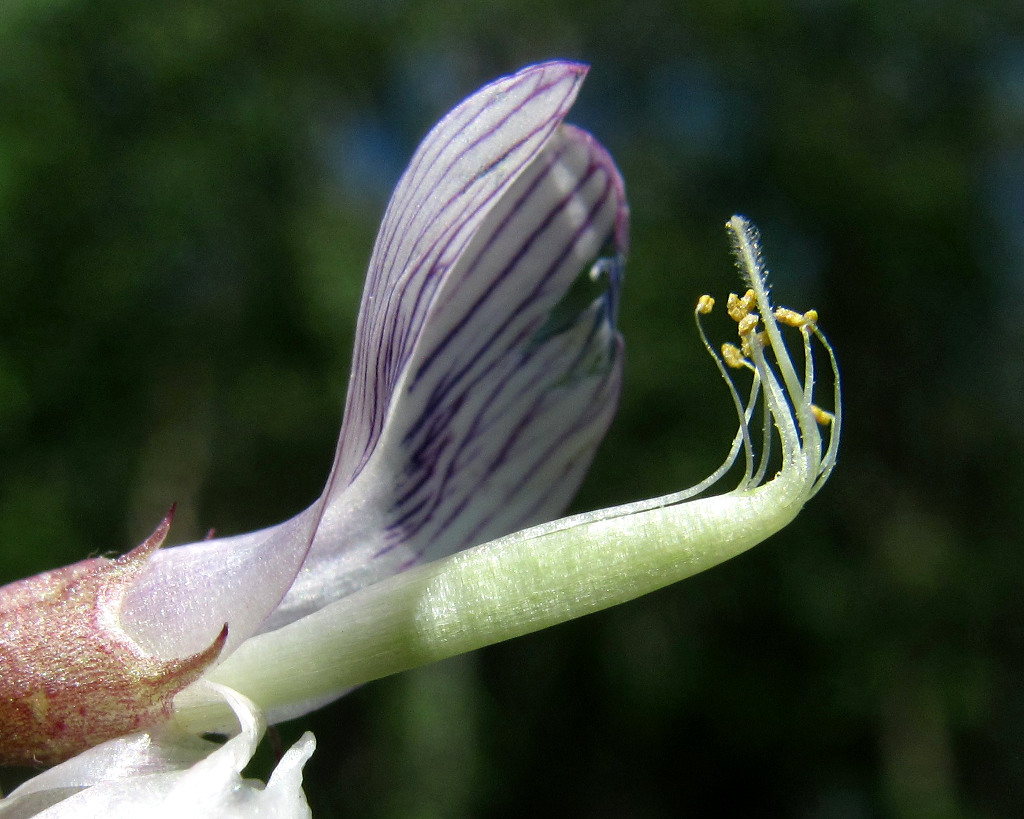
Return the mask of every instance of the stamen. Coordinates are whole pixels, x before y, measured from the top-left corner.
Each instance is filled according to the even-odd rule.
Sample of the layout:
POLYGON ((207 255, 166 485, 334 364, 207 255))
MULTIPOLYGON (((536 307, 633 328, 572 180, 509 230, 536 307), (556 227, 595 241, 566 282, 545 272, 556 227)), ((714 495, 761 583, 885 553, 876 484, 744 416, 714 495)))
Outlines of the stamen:
POLYGON ((748 316, 756 305, 756 297, 753 291, 748 289, 742 297, 734 293, 729 294, 727 302, 727 313, 733 320, 739 323, 747 316, 748 316))
POLYGON ((741 342, 741 349, 744 356, 748 358, 752 357, 752 344, 756 343, 759 348, 764 348, 770 344, 769 339, 766 333, 762 332, 750 333, 742 337, 741 342))
POLYGON ((739 368, 746 367, 753 369, 734 345, 722 345, 722 359, 717 355, 709 342, 700 319, 701 315, 709 313, 714 304, 714 299, 709 296, 703 296, 699 299, 695 314, 696 326, 705 349, 714 361, 730 392, 739 420, 739 428, 725 460, 715 472, 699 484, 673 497, 673 503, 703 492, 707 487, 714 485, 734 465, 741 443, 744 451, 745 465, 744 476, 740 483, 741 487, 749 484, 752 477, 753 463, 753 447, 749 432, 749 423, 753 413, 759 393, 759 384, 756 372, 750 396, 745 407, 726 367, 739 368))
POLYGON ((834 414, 823 409, 815 404, 811 404, 811 411, 819 425, 826 427, 830 426, 834 420, 834 414))
MULTIPOLYGON (((799 328, 808 323, 807 315, 782 307, 775 308, 774 314, 777 321, 790 327, 799 328)), ((816 311, 808 311, 816 316, 816 311)))
POLYGON ((764 484, 772 458, 773 438, 778 437, 783 449, 783 472, 792 464, 806 464, 815 480, 807 497, 815 494, 831 472, 837 458, 841 413, 838 366, 830 344, 817 327, 817 312, 800 313, 783 308, 782 318, 777 318, 768 296, 767 283, 759 249, 752 245, 756 233, 746 220, 736 216, 728 223, 741 270, 754 287, 741 296, 730 294, 726 312, 738 324, 743 348, 731 343, 722 344, 720 353, 711 345, 700 318, 711 313, 716 301, 709 295, 700 296, 693 311, 700 339, 725 381, 733 401, 739 425, 723 463, 711 475, 690 488, 657 498, 633 503, 595 513, 585 513, 532 528, 531 537, 567 529, 582 522, 617 518, 688 501, 713 487, 733 468, 742 448, 746 467, 735 491, 747 491, 764 484), (828 354, 834 378, 835 414, 814 405, 811 399, 815 378, 812 334, 828 354), (777 323, 798 328, 803 338, 805 370, 802 381, 798 378, 777 323), (752 380, 746 400, 741 396, 729 372, 739 369, 751 370, 752 380), (755 413, 761 411, 762 436, 759 449, 755 449, 750 429, 755 413), (829 446, 822 457, 818 416, 828 417, 829 446), (763 323, 765 330, 757 332, 753 329, 763 323), (799 316, 800 322, 791 323, 791 316, 799 316), (743 267, 750 262, 757 267, 743 267))
MULTIPOLYGON (((842 398, 841 383, 838 365, 834 351, 827 339, 816 325, 811 325, 811 331, 828 354, 833 377, 833 402, 834 410, 829 432, 830 436, 828 446, 822 458, 817 480, 812 490, 811 496, 817 493, 827 480, 836 464, 842 424, 842 398)), ((816 313, 813 320, 817 320, 816 313)))
POLYGON ((734 369, 741 369, 747 367, 753 368, 748 359, 744 356, 742 352, 736 345, 729 343, 724 343, 721 348, 722 358, 727 366, 734 369))
POLYGON ((741 337, 752 333, 757 325, 760 319, 757 314, 748 313, 741 318, 738 323, 738 331, 741 337))

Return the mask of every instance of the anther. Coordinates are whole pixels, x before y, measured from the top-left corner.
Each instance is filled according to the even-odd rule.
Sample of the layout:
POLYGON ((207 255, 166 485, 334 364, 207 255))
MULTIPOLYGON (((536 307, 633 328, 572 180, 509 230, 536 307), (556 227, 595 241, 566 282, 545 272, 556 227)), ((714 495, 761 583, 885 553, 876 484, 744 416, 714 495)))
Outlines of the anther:
POLYGON ((795 328, 799 328, 803 326, 807 323, 806 315, 787 308, 779 307, 774 310, 774 316, 779 323, 795 328))
POLYGON ((753 332, 759 321, 759 315, 748 313, 738 320, 738 331, 741 336, 746 336, 753 332))
POLYGON ((729 293, 727 300, 727 314, 734 320, 738 322, 744 315, 740 306, 740 299, 738 295, 734 293, 729 293))
POLYGON ((830 426, 834 419, 834 414, 823 409, 812 403, 810 406, 810 410, 818 424, 824 427, 830 426))
POLYGON ((721 348, 722 359, 727 366, 734 369, 741 369, 747 366, 747 360, 739 348, 730 343, 724 343, 721 348))
POLYGON ((727 302, 727 313, 733 320, 739 322, 751 313, 756 305, 756 297, 753 291, 748 289, 742 297, 730 292, 727 302))
POLYGON ((713 297, 709 295, 702 295, 698 300, 696 308, 696 312, 702 315, 706 315, 710 313, 715 305, 715 301, 713 297))

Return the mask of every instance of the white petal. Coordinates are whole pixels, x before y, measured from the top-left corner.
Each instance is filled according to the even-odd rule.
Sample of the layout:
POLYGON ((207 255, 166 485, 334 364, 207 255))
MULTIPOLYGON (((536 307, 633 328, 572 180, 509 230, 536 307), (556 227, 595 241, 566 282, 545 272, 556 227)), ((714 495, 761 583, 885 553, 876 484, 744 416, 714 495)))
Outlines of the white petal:
MULTIPOLYGON (((311 814, 301 787, 303 766, 316 748, 313 735, 306 733, 283 757, 266 786, 259 781, 243 779, 241 773, 252 757, 266 726, 254 704, 232 690, 217 686, 234 711, 241 727, 240 733, 203 758, 186 766, 181 762, 190 755, 168 750, 177 748, 178 736, 162 747, 157 739, 141 734, 101 745, 36 778, 0 802, 0 815, 5 819, 35 816, 45 819, 106 819, 123 816, 144 816, 148 819, 248 819, 252 817, 307 819, 311 814), (179 755, 178 769, 149 774, 135 764, 136 758, 147 753, 132 753, 118 744, 150 750, 163 747, 164 759, 179 755), (104 775, 95 783, 67 797, 67 784, 77 778, 72 772, 95 764, 102 758, 107 762, 104 775), (124 755, 131 763, 118 777, 116 760, 124 755), (51 787, 60 782, 66 783, 63 789, 51 787), (44 803, 53 805, 40 811, 44 803)), ((212 745, 204 742, 207 753, 212 745)))

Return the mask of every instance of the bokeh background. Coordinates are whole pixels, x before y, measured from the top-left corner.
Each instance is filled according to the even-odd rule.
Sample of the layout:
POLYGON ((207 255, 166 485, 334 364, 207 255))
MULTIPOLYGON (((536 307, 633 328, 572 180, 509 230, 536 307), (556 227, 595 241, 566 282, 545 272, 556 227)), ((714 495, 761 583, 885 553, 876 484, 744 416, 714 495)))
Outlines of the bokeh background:
POLYGON ((369 686, 280 732, 286 744, 310 726, 320 742, 306 775, 315 816, 424 817, 588 816, 999 817, 1024 813, 1024 561, 1021 556, 1024 234, 1024 13, 1006 0, 794 0, 787 2, 304 0, 269 2, 5 0, 0 22, 0 568, 4 580, 138 543, 176 500, 176 542, 272 524, 303 508, 319 491, 334 448, 363 273, 387 196, 418 140, 445 110, 488 79, 555 55, 589 61, 594 67, 570 119, 594 132, 616 155, 631 194, 634 238, 620 321, 629 345, 623 407, 575 505, 583 510, 692 485, 720 461, 735 426, 727 396, 698 343, 689 318, 695 297, 736 287, 723 222, 740 211, 760 224, 780 302, 817 310, 842 362, 848 423, 835 477, 791 527, 730 564, 621 608, 369 686))

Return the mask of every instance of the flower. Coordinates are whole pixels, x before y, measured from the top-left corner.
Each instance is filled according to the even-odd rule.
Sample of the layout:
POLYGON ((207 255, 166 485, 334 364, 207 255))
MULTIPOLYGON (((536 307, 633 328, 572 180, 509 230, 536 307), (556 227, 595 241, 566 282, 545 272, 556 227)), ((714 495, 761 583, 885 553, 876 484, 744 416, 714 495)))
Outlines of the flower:
MULTIPOLYGON (((562 61, 533 66, 488 85, 456 107, 425 138, 395 190, 375 245, 357 326, 357 342, 340 440, 324 493, 311 507, 283 524, 250 534, 160 550, 170 518, 144 543, 118 560, 93 559, 0 589, 0 754, 7 762, 66 760, 0 800, 0 815, 105 815, 125 804, 206 815, 309 815, 301 789, 301 767, 313 750, 312 736, 303 737, 285 756, 265 788, 240 777, 265 724, 308 712, 363 682, 614 605, 707 568, 754 545, 789 522, 823 483, 835 463, 841 419, 838 368, 813 314, 772 308, 755 231, 738 216, 728 224, 750 290, 728 302, 742 342, 713 355, 734 396, 740 427, 725 465, 709 478, 684 493, 550 522, 573 494, 611 420, 619 390, 623 344, 614 326, 629 224, 622 180, 607 152, 587 133, 562 123, 587 69, 562 61), (834 416, 815 405, 815 340, 825 346, 834 374, 834 416), (720 495, 695 498, 727 472, 742 450, 747 464, 738 488, 720 495), (805 366, 798 377, 779 324, 800 333, 805 366), (754 373, 745 402, 728 376, 728 365, 754 373), (761 400, 764 435, 759 456, 749 426, 761 400), (777 475, 766 481, 773 435, 781 444, 777 475), (220 748, 198 737, 211 731, 235 735, 220 748)), ((697 320, 714 306, 710 297, 701 297, 697 320)))
MULTIPOLYGON (((559 61, 534 66, 490 84, 460 103, 426 136, 397 186, 377 237, 361 304, 351 379, 335 461, 322 495, 311 507, 285 523, 257 532, 160 550, 170 517, 144 544, 115 561, 95 558, 0 589, 0 763, 58 763, 104 741, 141 731, 161 734, 128 766, 121 746, 115 765, 140 771, 164 767, 181 690, 205 692, 223 711, 206 729, 238 730, 239 702, 204 682, 214 668, 257 634, 272 632, 393 573, 558 515, 575 492, 614 413, 621 377, 622 341, 614 326, 629 225, 622 179, 607 152, 588 134, 563 122, 588 69, 581 64, 559 61)), ((263 710, 274 721, 309 710, 347 691, 345 686, 263 710)), ((102 767, 104 756, 90 753, 90 765, 102 767)), ((91 782, 107 777, 93 766, 91 782)))
MULTIPOLYGON (((242 692, 272 712, 290 700, 314 695, 325 686, 348 687, 543 628, 638 597, 714 566, 747 550, 789 524, 826 482, 837 461, 842 419, 839 371, 833 350, 818 328, 816 311, 799 312, 772 306, 756 229, 745 219, 735 215, 727 224, 738 265, 750 287, 743 296, 730 295, 726 313, 736 322, 740 345, 724 344, 721 357, 709 345, 699 321, 715 307, 711 296, 701 296, 695 311, 699 332, 733 395, 740 425, 723 466, 695 486, 670 495, 544 523, 416 567, 373 584, 281 629, 254 637, 209 674, 209 678, 242 692), (815 342, 825 350, 832 377, 832 413, 815 404, 817 373, 815 342), (701 496, 728 473, 742 450, 746 464, 736 488, 718 495, 701 496), (729 368, 749 370, 753 376, 748 397, 743 401, 729 375, 729 368), (785 342, 784 327, 799 334, 804 363, 800 373, 785 342), (749 424, 761 412, 762 434, 754 437, 749 424), (772 438, 780 445, 777 461, 772 458, 772 438), (778 470, 767 478, 771 464, 778 470)), ((186 725, 210 724, 217 705, 193 688, 178 696, 178 721, 186 725)))

